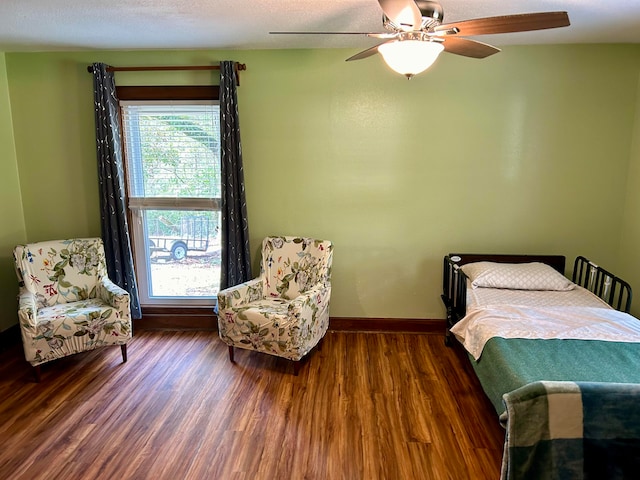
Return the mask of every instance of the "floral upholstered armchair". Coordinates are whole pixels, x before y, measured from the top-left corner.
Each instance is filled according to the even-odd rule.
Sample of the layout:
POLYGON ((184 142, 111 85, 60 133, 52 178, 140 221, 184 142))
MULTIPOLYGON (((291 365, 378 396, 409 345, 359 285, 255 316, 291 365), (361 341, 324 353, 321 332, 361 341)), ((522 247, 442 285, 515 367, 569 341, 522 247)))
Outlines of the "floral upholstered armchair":
POLYGON ((99 238, 87 238, 44 242, 18 246, 13 250, 17 275, 20 283, 18 316, 26 360, 35 368, 36 379, 40 381, 40 365, 51 360, 108 345, 120 345, 124 363, 127 359, 126 345, 132 334, 129 294, 107 278, 103 241, 99 238))
POLYGON ((218 292, 218 316, 219 336, 229 347, 230 361, 234 361, 234 347, 253 350, 294 360, 294 373, 298 373, 300 360, 322 339, 328 329, 331 288, 330 282, 333 247, 332 242, 300 237, 274 237, 264 238, 262 245, 261 273, 259 277, 239 285, 218 292))

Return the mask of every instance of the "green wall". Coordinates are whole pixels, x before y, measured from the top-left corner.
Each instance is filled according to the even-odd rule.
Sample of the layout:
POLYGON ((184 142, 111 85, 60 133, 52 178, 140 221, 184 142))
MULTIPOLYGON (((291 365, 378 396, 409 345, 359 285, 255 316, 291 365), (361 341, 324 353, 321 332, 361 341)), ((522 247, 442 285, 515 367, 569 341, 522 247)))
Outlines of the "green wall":
MULTIPOLYGON (((624 232, 640 228, 631 211, 631 172, 638 159, 638 125, 633 123, 638 109, 640 46, 627 45, 507 46, 502 53, 481 61, 444 54, 429 71, 409 81, 389 71, 377 57, 345 64, 353 50, 317 50, 5 53, 26 234, 30 242, 62 236, 99 234, 91 78, 85 67, 96 60, 118 66, 204 64, 226 59, 244 62, 239 96, 246 183, 252 245, 256 268, 261 238, 271 234, 307 235, 330 239, 335 243, 332 316, 376 318, 444 318, 440 299, 442 258, 448 251, 558 253, 572 259, 580 253, 605 266, 617 265, 624 232)), ((211 80, 208 72, 117 73, 118 84, 167 83, 198 83, 211 80)))
POLYGON ((5 54, 0 53, 0 198, 0 332, 17 323, 17 304, 16 297, 18 290, 12 253, 13 248, 16 244, 24 242, 26 238, 25 225, 23 215, 13 132, 7 76, 5 61, 5 54))
MULTIPOLYGON (((630 162, 626 192, 625 216, 623 226, 623 232, 617 270, 618 274, 636 287, 636 295, 640 295, 640 270, 638 266, 640 262, 640 219, 640 103, 640 80, 638 86, 638 93, 636 97, 636 111, 632 141, 630 152, 630 162)), ((640 302, 636 301, 632 306, 632 313, 640 318, 640 302)))

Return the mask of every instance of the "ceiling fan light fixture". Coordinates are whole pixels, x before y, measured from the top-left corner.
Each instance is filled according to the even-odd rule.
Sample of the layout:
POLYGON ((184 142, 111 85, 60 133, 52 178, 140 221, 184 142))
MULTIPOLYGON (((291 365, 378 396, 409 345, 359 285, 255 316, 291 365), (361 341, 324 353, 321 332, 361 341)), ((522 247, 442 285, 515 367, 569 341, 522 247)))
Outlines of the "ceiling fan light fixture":
POLYGON ((396 72, 404 75, 409 79, 418 74, 424 71, 432 65, 444 49, 444 46, 440 42, 408 39, 410 40, 399 40, 385 43, 379 46, 378 50, 387 65, 396 72))

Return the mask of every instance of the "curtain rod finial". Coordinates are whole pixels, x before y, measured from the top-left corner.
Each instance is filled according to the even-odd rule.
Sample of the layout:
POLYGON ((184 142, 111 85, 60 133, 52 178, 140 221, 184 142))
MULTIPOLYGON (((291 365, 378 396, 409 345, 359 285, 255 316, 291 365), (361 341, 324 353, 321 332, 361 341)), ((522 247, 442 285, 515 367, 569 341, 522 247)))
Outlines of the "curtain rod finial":
POLYGON ((247 67, 246 68, 246 64, 241 63, 237 63, 237 70, 240 71, 246 71, 247 67))

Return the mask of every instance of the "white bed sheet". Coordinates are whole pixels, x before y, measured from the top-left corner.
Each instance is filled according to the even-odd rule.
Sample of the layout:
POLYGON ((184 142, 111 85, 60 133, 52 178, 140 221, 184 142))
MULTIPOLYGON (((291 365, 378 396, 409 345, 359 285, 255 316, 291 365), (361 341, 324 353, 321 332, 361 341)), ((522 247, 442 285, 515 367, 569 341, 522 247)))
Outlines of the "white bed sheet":
POLYGON ((617 311, 589 291, 581 287, 567 292, 512 291, 497 289, 468 289, 467 315, 450 330, 477 361, 487 341, 492 337, 535 339, 568 339, 614 341, 640 343, 640 321, 627 313, 617 311))

